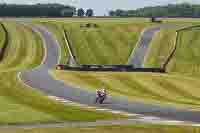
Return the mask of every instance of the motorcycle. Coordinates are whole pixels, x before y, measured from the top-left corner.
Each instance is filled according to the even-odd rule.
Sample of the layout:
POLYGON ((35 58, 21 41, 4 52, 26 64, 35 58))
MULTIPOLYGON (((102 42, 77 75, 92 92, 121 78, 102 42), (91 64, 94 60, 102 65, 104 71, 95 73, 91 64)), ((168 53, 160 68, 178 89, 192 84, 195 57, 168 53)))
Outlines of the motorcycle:
POLYGON ((97 96, 95 100, 95 105, 97 103, 102 104, 103 104, 103 103, 105 100, 107 96, 105 95, 107 94, 102 94, 101 92, 97 92, 97 96))

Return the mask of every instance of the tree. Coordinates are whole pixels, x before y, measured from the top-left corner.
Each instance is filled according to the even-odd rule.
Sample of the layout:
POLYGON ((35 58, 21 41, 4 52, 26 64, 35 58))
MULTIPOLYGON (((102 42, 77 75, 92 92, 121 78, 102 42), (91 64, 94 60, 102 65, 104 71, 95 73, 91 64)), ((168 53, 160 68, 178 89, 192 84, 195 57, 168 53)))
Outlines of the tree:
POLYGON ((32 5, 18 4, 0 4, 0 17, 22 17, 20 16, 25 17, 61 17, 65 16, 72 17, 74 15, 75 11, 75 7, 60 4, 56 4, 56 3, 54 4, 36 4, 32 5))
POLYGON ((124 11, 119 9, 117 9, 115 13, 117 17, 118 16, 123 16, 124 11))
POLYGON ((66 17, 71 17, 75 14, 75 10, 70 9, 66 8, 61 11, 61 16, 66 17))
POLYGON ((86 16, 91 17, 95 14, 94 13, 93 9, 88 9, 86 12, 86 16))
POLYGON ((80 8, 81 9, 78 9, 77 13, 78 11, 77 15, 80 17, 82 17, 86 14, 85 13, 84 9, 80 8))
POLYGON ((132 17, 166 17, 193 17, 197 18, 200 17, 200 5, 196 4, 192 5, 193 4, 183 3, 181 4, 171 4, 162 6, 148 7, 141 8, 134 10, 124 10, 118 9, 114 11, 110 11, 109 14, 111 17, 114 13, 116 15, 114 16, 125 17, 127 16, 132 17))
POLYGON ((116 16, 115 11, 111 10, 110 12, 109 10, 109 16, 115 16, 115 14, 116 16))

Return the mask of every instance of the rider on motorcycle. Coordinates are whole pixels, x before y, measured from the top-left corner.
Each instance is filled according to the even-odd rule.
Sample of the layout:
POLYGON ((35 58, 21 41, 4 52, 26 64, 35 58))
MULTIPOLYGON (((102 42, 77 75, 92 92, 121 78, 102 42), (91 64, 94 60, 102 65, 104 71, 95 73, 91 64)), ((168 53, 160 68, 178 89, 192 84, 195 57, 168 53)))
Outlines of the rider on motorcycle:
POLYGON ((102 104, 106 97, 107 93, 106 94, 106 89, 104 88, 101 90, 97 90, 96 93, 96 98, 95 103, 97 103, 99 99, 99 102, 101 104, 102 104))

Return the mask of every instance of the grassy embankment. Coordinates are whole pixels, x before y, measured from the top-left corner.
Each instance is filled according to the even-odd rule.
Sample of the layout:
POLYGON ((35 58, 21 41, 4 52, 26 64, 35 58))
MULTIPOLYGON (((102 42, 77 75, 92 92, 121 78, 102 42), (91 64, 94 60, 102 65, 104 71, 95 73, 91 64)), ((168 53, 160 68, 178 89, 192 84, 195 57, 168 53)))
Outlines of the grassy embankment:
POLYGON ((169 54, 173 49, 174 48, 174 44, 176 37, 176 29, 163 29, 159 32, 158 32, 152 40, 151 44, 150 45, 150 49, 145 59, 145 67, 149 67, 152 68, 156 67, 157 68, 161 67, 161 66, 166 60, 169 54))
POLYGON ((147 24, 145 23, 100 23, 100 22, 96 24, 100 27, 98 28, 80 28, 80 24, 79 23, 71 24, 66 24, 64 28, 68 31, 69 37, 73 45, 74 50, 77 58, 77 62, 80 64, 126 64, 129 57, 139 37, 141 32, 147 24))
MULTIPOLYGON (((199 66, 200 62, 199 59, 200 55, 199 53, 200 45, 198 45, 200 41, 199 37, 200 33, 200 28, 191 28, 193 29, 186 30, 179 32, 178 41, 178 45, 177 50, 174 57, 172 59, 167 69, 169 73, 174 73, 192 75, 199 75, 199 66)), ((152 41, 152 46, 146 60, 146 66, 151 66, 160 65, 162 61, 162 57, 164 59, 165 57, 165 60, 174 46, 175 36, 175 32, 173 31, 169 31, 165 33, 163 32, 158 34, 156 38, 152 41)))
POLYGON ((17 20, 30 21, 36 23, 40 23, 48 27, 49 31, 53 33, 60 44, 61 50, 61 63, 64 64, 67 62, 68 52, 66 45, 64 42, 63 33, 63 26, 68 31, 69 37, 73 45, 75 53, 76 54, 78 63, 83 64, 122 64, 127 63, 128 58, 137 41, 139 35, 143 28, 147 26, 154 25, 149 23, 148 24, 148 19, 140 18, 142 19, 131 18, 127 19, 125 18, 119 19, 121 18, 114 19, 106 18, 108 19, 90 18, 92 19, 87 18, 87 19, 82 18, 64 19, 60 18, 55 19, 51 18, 52 19, 45 19, 42 18, 38 19, 19 19, 17 20), (97 23, 100 27, 96 29, 94 28, 89 29, 85 28, 80 28, 80 24, 85 24, 88 23, 97 23), (102 49, 105 52, 102 55, 102 49))
POLYGON ((14 22, 6 22, 5 25, 9 33, 9 42, 8 47, 6 50, 5 58, 3 60, 0 64, 0 103, 2 108, 0 108, 0 124, 28 123, 52 122, 69 121, 92 121, 98 119, 113 118, 113 117, 117 118, 119 117, 108 113, 100 113, 89 110, 81 109, 77 107, 67 106, 57 102, 50 100, 40 92, 27 87, 21 83, 19 81, 17 78, 18 72, 24 70, 33 68, 37 66, 41 63, 44 53, 42 42, 39 35, 34 32, 30 28, 16 25, 14 22))
POLYGON ((199 133, 200 131, 200 129, 196 127, 192 127, 174 126, 165 126, 147 125, 136 125, 132 126, 111 126, 95 127, 91 127, 67 128, 58 128, 40 129, 28 129, 20 130, 11 131, 13 130, 8 131, 4 131, 4 133, 56 133, 72 133, 70 132, 77 133, 122 133, 120 132, 129 133, 167 133, 199 133))

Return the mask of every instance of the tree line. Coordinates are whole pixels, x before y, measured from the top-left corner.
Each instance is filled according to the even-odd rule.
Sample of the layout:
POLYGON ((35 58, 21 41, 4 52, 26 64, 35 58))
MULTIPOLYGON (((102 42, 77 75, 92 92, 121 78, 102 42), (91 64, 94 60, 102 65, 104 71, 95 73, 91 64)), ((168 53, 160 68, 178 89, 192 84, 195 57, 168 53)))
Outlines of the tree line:
POLYGON ((88 16, 86 17, 90 17, 94 16, 94 12, 93 9, 87 9, 85 13, 85 10, 82 8, 81 8, 77 10, 77 16, 81 17, 88 16))
POLYGON ((85 12, 84 10, 80 11, 80 9, 78 10, 76 10, 76 8, 72 6, 65 5, 59 4, 41 4, 27 5, 19 4, 21 5, 15 4, 0 4, 0 17, 71 17, 75 15, 82 16, 86 15, 86 16, 90 17, 94 15, 94 13, 92 9, 88 9, 85 14, 85 12))
POLYGON ((183 4, 171 4, 164 6, 147 7, 134 10, 120 10, 122 9, 113 10, 109 11, 109 16, 124 17, 191 17, 195 18, 200 17, 200 5, 194 5, 186 3, 181 3, 183 4))

